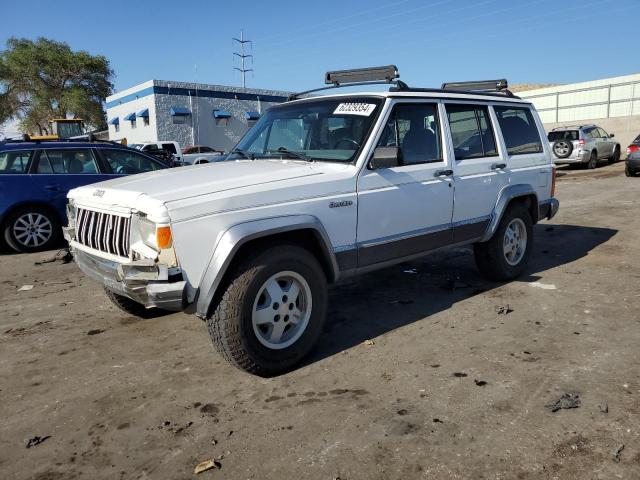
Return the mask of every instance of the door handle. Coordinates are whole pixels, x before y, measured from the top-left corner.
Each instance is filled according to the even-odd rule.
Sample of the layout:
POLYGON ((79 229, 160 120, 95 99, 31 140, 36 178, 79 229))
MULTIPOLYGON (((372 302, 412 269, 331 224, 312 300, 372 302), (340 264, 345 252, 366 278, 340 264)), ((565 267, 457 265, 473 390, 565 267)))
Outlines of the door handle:
POLYGON ((437 177, 448 176, 452 176, 453 174, 453 170, 449 169, 445 170, 438 170, 434 172, 434 176, 437 177))
POLYGON ((505 164, 507 163, 495 163, 491 165, 491 168, 492 170, 505 169, 507 165, 505 164))
POLYGON ((51 184, 49 185, 45 185, 44 188, 45 190, 54 191, 59 191, 60 189, 59 185, 57 184, 51 184))

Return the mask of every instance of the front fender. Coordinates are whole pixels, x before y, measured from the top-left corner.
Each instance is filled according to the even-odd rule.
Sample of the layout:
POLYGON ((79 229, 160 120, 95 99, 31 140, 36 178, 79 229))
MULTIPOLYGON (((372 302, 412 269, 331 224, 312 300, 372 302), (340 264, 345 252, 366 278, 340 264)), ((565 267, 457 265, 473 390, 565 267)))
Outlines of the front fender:
POLYGON ((338 265, 328 236, 322 224, 317 217, 310 215, 288 215, 290 216, 275 217, 251 221, 235 225, 222 234, 204 274, 198 290, 197 300, 196 315, 204 319, 208 314, 209 307, 217 290, 235 255, 241 246, 249 241, 291 231, 311 229, 316 234, 324 254, 329 262, 333 278, 337 279, 339 272, 338 265))
MULTIPOLYGON (((537 194, 535 190, 531 185, 525 184, 514 184, 504 187, 501 191, 493 210, 489 224, 485 233, 480 241, 483 242, 488 241, 493 235, 497 229, 504 213, 507 207, 512 200, 519 197, 531 196, 535 196, 535 207, 537 213, 538 205, 537 194)), ((534 220, 537 221, 537 214, 534 220)))

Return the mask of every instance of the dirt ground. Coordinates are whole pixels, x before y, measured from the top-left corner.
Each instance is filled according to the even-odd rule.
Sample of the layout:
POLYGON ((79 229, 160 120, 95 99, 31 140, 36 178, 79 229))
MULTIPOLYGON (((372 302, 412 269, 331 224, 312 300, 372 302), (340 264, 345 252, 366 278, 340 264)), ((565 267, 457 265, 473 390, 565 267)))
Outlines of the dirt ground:
POLYGON ((330 315, 320 344, 307 363, 291 373, 272 379, 255 378, 225 364, 213 351, 204 324, 194 316, 176 314, 145 321, 125 315, 111 305, 97 284, 84 277, 73 263, 33 264, 56 253, 0 256, 0 478, 5 479, 190 479, 196 463, 218 458, 220 467, 196 476, 203 479, 638 479, 640 474, 640 179, 625 178, 622 163, 592 171, 568 171, 558 181, 559 215, 535 227, 536 245, 527 276, 507 284, 489 283, 478 276, 469 250, 459 249, 361 277, 332 288, 330 315), (549 406, 564 394, 578 395, 579 407, 552 412, 549 406), (43 442, 26 449, 30 438, 45 437, 43 442))

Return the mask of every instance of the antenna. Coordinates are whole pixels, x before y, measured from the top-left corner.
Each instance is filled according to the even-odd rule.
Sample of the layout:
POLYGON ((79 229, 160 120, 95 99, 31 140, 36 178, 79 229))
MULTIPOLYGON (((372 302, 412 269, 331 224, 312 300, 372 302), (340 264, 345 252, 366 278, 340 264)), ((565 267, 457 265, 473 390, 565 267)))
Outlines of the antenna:
POLYGON ((242 87, 246 89, 246 72, 253 71, 253 69, 249 69, 245 68, 245 58, 253 58, 253 55, 249 54, 245 54, 245 44, 251 44, 252 46, 252 41, 244 39, 243 32, 241 29, 240 38, 233 38, 233 41, 238 42, 240 48, 240 52, 233 52, 234 55, 240 58, 241 64, 241 68, 235 67, 233 68, 239 71, 242 75, 242 87))

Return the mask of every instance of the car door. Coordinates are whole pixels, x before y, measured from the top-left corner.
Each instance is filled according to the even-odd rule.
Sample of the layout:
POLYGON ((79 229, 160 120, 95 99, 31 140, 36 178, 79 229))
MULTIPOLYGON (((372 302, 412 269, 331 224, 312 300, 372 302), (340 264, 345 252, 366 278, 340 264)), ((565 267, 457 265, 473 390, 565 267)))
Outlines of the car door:
POLYGON ((454 158, 454 207, 452 221, 454 243, 461 243, 481 237, 485 231, 500 192, 509 183, 510 171, 504 152, 499 150, 494 127, 496 121, 493 111, 485 104, 453 102, 446 102, 445 105, 450 148, 454 158))
POLYGON ((365 267, 407 257, 450 244, 451 240, 451 216, 453 208, 453 192, 450 169, 443 146, 443 135, 439 102, 409 102, 393 100, 382 131, 376 140, 378 147, 397 147, 402 157, 399 165, 387 168, 372 169, 369 164, 362 169, 358 182, 358 214, 357 231, 358 267, 365 267))
POLYGON ((97 161, 91 148, 73 147, 60 147, 62 148, 43 149, 39 150, 31 170, 30 179, 46 200, 60 212, 65 211, 67 201, 66 196, 69 190, 81 186, 105 180, 99 170, 97 161))
MULTIPOLYGON (((602 147, 601 157, 609 157, 613 154, 613 150, 615 145, 615 143, 612 138, 610 138, 609 134, 601 128, 599 126, 597 129, 599 133, 600 140, 598 141, 601 143, 602 147)), ((599 151, 600 154, 600 148, 599 151)))

